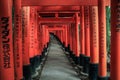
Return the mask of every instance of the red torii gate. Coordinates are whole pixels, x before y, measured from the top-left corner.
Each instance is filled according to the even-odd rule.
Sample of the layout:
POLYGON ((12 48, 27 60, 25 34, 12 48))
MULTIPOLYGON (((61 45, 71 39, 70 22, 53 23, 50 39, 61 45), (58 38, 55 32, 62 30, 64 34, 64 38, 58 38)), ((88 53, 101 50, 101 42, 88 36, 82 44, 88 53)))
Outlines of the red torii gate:
POLYGON ((76 5, 74 6, 79 5, 98 5, 98 1, 96 0, 69 0, 71 1, 65 0, 64 1, 62 0, 58 1, 54 0, 33 0, 35 1, 31 0, 22 0, 22 6, 59 6, 57 5, 62 6, 71 6, 76 5))
MULTIPOLYGON (((29 5, 29 6, 46 6, 49 5, 50 6, 62 5, 63 6, 64 5, 65 6, 66 5, 66 6, 70 6, 70 5, 98 5, 98 3, 97 0, 94 1, 91 1, 91 0, 85 0, 83 1, 83 0, 80 0, 78 1, 78 0, 76 0, 76 1, 75 0, 72 0, 68 2, 68 1, 65 1, 65 2, 59 1, 59 3, 57 3, 58 1, 57 2, 53 0, 50 0, 48 1, 47 0, 45 1, 45 0, 35 0, 34 2, 33 0, 24 0, 22 1, 22 6, 28 6, 29 5), (75 1, 74 3, 73 1, 75 1), (87 2, 85 3, 85 2, 87 2), (65 3, 63 4, 63 3, 65 3), (57 4, 56 3, 57 3, 57 4)), ((102 55, 103 58, 100 59, 101 62, 101 64, 100 64, 100 70, 103 70, 104 69, 104 71, 100 71, 100 73, 99 73, 99 77, 103 77, 104 78, 106 77, 106 72, 105 71, 106 71, 106 68, 105 67, 107 66, 105 65, 106 62, 105 61, 106 58, 105 58, 105 52, 107 52, 105 51, 105 44, 106 42, 102 40, 103 39, 105 40, 105 36, 102 35, 105 34, 105 11, 104 8, 105 8, 105 6, 107 3, 103 2, 102 0, 100 0, 101 4, 98 7, 99 8, 99 11, 101 13, 101 16, 99 17, 100 20, 99 20, 100 21, 100 26, 102 25, 102 27, 100 27, 101 30, 100 31, 102 32, 100 34, 101 36, 100 37, 102 38, 100 40, 102 45, 103 44, 103 46, 102 47, 100 46, 100 51, 104 51, 102 55), (103 29, 104 29, 104 32, 103 29), (104 48, 101 48, 104 47, 104 48), (102 16, 104 16, 102 17, 102 16), (101 23, 103 23, 101 24, 101 23), (102 63, 102 62, 104 62, 102 63), (103 33, 102 33, 103 32, 103 33), (103 41, 103 42, 102 41, 103 41), (104 43, 104 44, 103 44, 104 43)), ((12 15, 10 14, 12 9, 11 7, 11 5, 9 5, 7 4, 8 2, 7 1, 0 1, 1 4, 0 4, 1 6, 0 6, 0 11, 4 11, 0 13, 0 18, 1 18, 1 21, 3 17, 5 17, 7 16, 10 17, 10 22, 9 23, 10 25, 8 26, 10 28, 10 31, 12 31, 11 26, 13 25, 10 23, 12 18, 13 18, 11 17, 12 15), (5 10, 3 10, 4 8, 2 8, 8 6, 9 8, 7 9, 5 8, 5 10)), ((118 47, 119 47, 119 41, 117 41, 115 43, 112 43, 113 46, 116 46, 116 53, 115 56, 114 55, 112 56, 113 58, 112 59, 115 59, 115 61, 111 62, 114 63, 116 61, 117 62, 116 64, 119 65, 118 60, 119 60, 119 58, 115 59, 116 57, 119 57, 118 53, 119 53, 119 50, 118 47), (117 54, 118 56, 116 56, 117 54)), ((116 80, 119 80, 120 79, 119 76, 120 74, 117 73, 116 72, 118 72, 119 68, 118 66, 115 66, 115 68, 112 68, 113 70, 112 71, 114 72, 114 69, 115 69, 115 72, 117 76, 116 76, 116 78, 115 78, 115 75, 113 74, 111 75, 113 79, 115 78, 116 80), (116 69, 118 69, 116 70, 116 69), (116 68, 117 67, 117 68, 116 68)), ((116 34, 112 34, 112 41, 114 41, 114 38, 116 38, 116 41, 117 39, 119 40, 119 33, 118 32, 115 32, 115 29, 113 28, 113 32, 111 32, 116 34), (116 36, 116 37, 113 37, 113 36, 116 36)), ((118 4, 118 6, 119 6, 119 2, 115 1, 115 3, 113 3, 114 1, 112 3, 114 4, 112 6, 113 7, 113 10, 117 8, 114 8, 114 6, 116 6, 118 4)), ((115 15, 117 14, 120 14, 117 11, 116 13, 112 13, 112 14, 115 14, 115 15, 113 15, 113 17, 112 18, 113 21, 115 21, 115 20, 113 20, 113 18, 115 16, 115 19, 117 20, 117 17, 115 15)), ((6 80, 9 80, 9 79, 14 79, 14 76, 12 75, 11 78, 8 77, 6 77, 6 80)), ((12 58, 11 56, 12 56, 13 54, 12 54, 12 50, 11 51, 10 57, 12 58)), ((2 80, 5 79, 5 77, 4 76, 2 76, 2 80)), ((12 39, 11 34, 9 35, 11 40, 12 39)), ((12 72, 13 73, 13 69, 12 68, 14 68, 12 67, 11 69, 12 69, 12 71, 10 70, 10 72, 12 72)), ((11 45, 10 47, 11 47, 11 49, 12 49, 12 42, 10 44, 11 45)), ((0 32, 4 30, 0 29, 0 32)), ((1 71, 3 70, 4 71, 3 67, 1 68, 2 70, 1 71)), ((114 53, 114 50, 113 50, 112 54, 114 53)), ((115 23, 114 24, 112 24, 114 27, 115 23)), ((117 27, 117 30, 120 29, 117 27)), ((0 37, 2 37, 2 35, 0 35, 0 37)), ((4 40, 2 38, 0 40, 4 40)), ((11 62, 12 63, 12 60, 10 60, 11 62)), ((18 2, 18 4, 21 4, 18 2)), ((1 50, 4 50, 1 48, 1 50)), ((2 45, 1 43, 0 45, 2 45)), ((2 57, 2 55, 0 55, 2 57)), ((21 7, 21 6, 18 6, 21 7)), ((119 7, 118 8, 119 9, 119 7)), ((113 12, 115 12, 113 11, 113 12)), ((1 25, 2 26, 2 24, 1 25)), ((113 47, 113 48, 115 48, 113 47)), ((0 61, 2 61, 0 60, 0 61)), ((13 66, 13 64, 12 65, 13 66)), ((106 1, 107 2, 107 1, 106 1)), ((117 24, 116 25, 117 25, 117 24)), ((1 41, 2 42, 2 41, 1 41)), ((2 52, 1 52, 2 53, 2 52)), ((112 60, 111 60, 112 61, 112 60)), ((114 65, 113 65, 114 66, 114 65)), ((9 71, 8 72, 9 72, 9 71)))
POLYGON ((75 22, 74 18, 40 18, 38 19, 40 22, 41 23, 47 24, 48 22, 48 24, 53 23, 51 24, 60 23, 58 24, 62 23, 60 24, 67 23, 75 23, 75 22), (64 21, 64 22, 63 23, 63 21, 64 21))

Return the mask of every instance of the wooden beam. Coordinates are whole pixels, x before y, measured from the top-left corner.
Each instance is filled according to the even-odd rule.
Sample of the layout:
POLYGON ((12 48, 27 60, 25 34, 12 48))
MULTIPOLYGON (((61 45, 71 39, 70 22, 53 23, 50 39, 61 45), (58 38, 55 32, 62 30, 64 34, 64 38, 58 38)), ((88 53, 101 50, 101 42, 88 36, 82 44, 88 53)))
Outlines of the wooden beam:
POLYGON ((42 6, 38 7, 38 12, 79 12, 80 10, 80 6, 42 6))
MULTIPOLYGON (((39 16, 42 17, 55 17, 55 11, 54 13, 52 12, 43 12, 39 13, 39 16)), ((70 12, 66 13, 58 13, 58 17, 73 17, 75 13, 76 12, 70 12)))
POLYGON ((98 1, 96 0, 22 0, 22 6, 74 6, 87 5, 98 5, 98 1))
POLYGON ((57 26, 70 25, 72 23, 40 23, 40 25, 43 25, 52 26, 56 25, 57 26))
POLYGON ((64 30, 64 28, 63 27, 59 28, 55 27, 53 28, 46 28, 49 30, 64 30))
POLYGON ((53 23, 51 24, 60 23, 74 23, 75 22, 74 18, 39 18, 38 21, 39 19, 39 23, 53 23))

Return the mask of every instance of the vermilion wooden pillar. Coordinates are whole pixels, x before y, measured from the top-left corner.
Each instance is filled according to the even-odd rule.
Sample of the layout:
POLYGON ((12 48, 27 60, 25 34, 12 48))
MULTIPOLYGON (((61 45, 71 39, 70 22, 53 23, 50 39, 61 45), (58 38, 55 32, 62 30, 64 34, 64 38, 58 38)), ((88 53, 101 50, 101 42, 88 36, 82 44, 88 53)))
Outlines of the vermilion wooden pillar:
POLYGON ((84 60, 83 56, 84 58, 85 52, 85 30, 84 26, 85 28, 84 21, 84 6, 81 6, 80 15, 81 13, 80 20, 81 18, 80 22, 81 26, 80 33, 80 43, 81 47, 80 52, 80 66, 83 66, 84 62, 83 58, 84 60))
POLYGON ((60 31, 61 35, 61 41, 63 44, 63 31, 62 30, 60 31))
POLYGON ((47 27, 49 26, 46 26, 45 29, 45 47, 46 47, 48 35, 47 37, 47 27))
POLYGON ((45 26, 44 31, 44 33, 45 37, 44 35, 45 41, 45 43, 44 44, 46 48, 47 38, 47 33, 46 28, 49 26, 45 26))
POLYGON ((14 60, 15 64, 15 80, 19 80, 23 78, 23 75, 22 68, 23 70, 22 66, 23 68, 22 59, 22 30, 21 15, 21 0, 14 0, 14 13, 15 11, 14 16, 14 35, 13 33, 14 37, 14 58, 15 62, 14 60))
POLYGON ((61 31, 59 31, 59 38, 62 43, 61 36, 61 31))
POLYGON ((35 7, 30 7, 30 24, 29 28, 30 32, 29 36, 30 38, 30 42, 29 46, 31 46, 29 48, 30 60, 31 65, 32 69, 31 68, 32 72, 32 78, 36 77, 38 74, 38 73, 35 68, 36 68, 36 54, 37 56, 36 51, 36 42, 35 44, 36 36, 36 18, 34 17, 36 17, 35 13, 36 13, 35 7))
POLYGON ((35 49, 35 53, 34 51, 35 55, 35 58, 37 58, 38 52, 38 42, 37 38, 38 40, 37 33, 38 28, 37 23, 37 11, 35 6, 35 11, 34 14, 35 16, 34 21, 35 25, 34 29, 35 27, 34 32, 34 41, 35 47, 34 46, 35 49))
POLYGON ((65 25, 62 26, 63 30, 62 29, 63 33, 63 44, 65 48, 66 42, 66 36, 65 25))
POLYGON ((32 76, 35 72, 35 62, 34 64, 35 61, 35 57, 34 59, 35 55, 35 42, 34 44, 35 40, 35 34, 34 36, 35 32, 35 21, 34 23, 35 19, 35 8, 34 7, 30 7, 30 28, 29 26, 30 34, 29 33, 30 41, 30 46, 29 51, 30 57, 30 61, 32 69, 32 76))
POLYGON ((74 41, 73 35, 74 31, 73 33, 73 27, 71 26, 70 30, 71 28, 71 38, 70 36, 71 40, 71 45, 72 55, 74 50, 73 45, 74 45, 73 41, 74 41))
POLYGON ((69 38, 68 36, 69 40, 69 45, 68 45, 70 48, 71 50, 71 31, 70 27, 71 29, 70 24, 68 29, 69 33, 69 38))
MULTIPOLYGON (((62 31, 62 32, 63 44, 63 48, 65 45, 65 29, 64 29, 60 31, 62 31)), ((64 25, 61 27, 64 28, 64 25)))
POLYGON ((44 36, 45 34, 44 38, 45 36, 45 43, 44 44, 46 48, 47 37, 46 28, 48 26, 45 26, 44 32, 45 30, 44 36))
POLYGON ((75 28, 75 24, 73 22, 71 25, 71 36, 72 42, 71 40, 72 44, 72 50, 75 57, 76 50, 75 52, 76 46, 73 47, 73 45, 75 45, 76 38, 75 40, 76 35, 72 33, 75 33, 76 32, 75 28))
POLYGON ((57 31, 57 35, 60 40, 60 33, 61 32, 57 31))
POLYGON ((39 24, 38 25, 38 21, 36 27, 37 25, 37 38, 36 42, 37 46, 37 50, 36 54, 37 52, 36 61, 37 64, 36 65, 36 70, 39 70, 40 69, 41 57, 41 52, 42 54, 41 46, 43 46, 39 43, 43 41, 40 40, 42 40, 41 35, 42 33, 40 31, 41 28, 39 24))
POLYGON ((59 37, 61 38, 59 38, 62 43, 62 39, 61 35, 62 37, 61 32, 59 29, 59 37))
POLYGON ((26 80, 30 80, 31 78, 31 67, 29 59, 29 38, 30 40, 29 35, 29 28, 30 24, 29 26, 30 22, 30 7, 23 7, 22 10, 22 31, 23 29, 22 38, 22 46, 23 60, 23 75, 25 79, 26 80))
POLYGON ((69 25, 69 29, 70 37, 69 35, 70 40, 69 38, 70 44, 70 48, 72 51, 72 38, 71 38, 72 36, 71 32, 72 34, 71 25, 69 25))
POLYGON ((70 51, 70 27, 71 26, 67 25, 67 32, 68 44, 68 51, 70 51))
POLYGON ((44 47, 43 38, 43 27, 40 23, 40 42, 39 40, 40 44, 40 48, 41 52, 40 56, 42 59, 42 51, 44 47))
POLYGON ((118 0, 111 0, 111 67, 110 65, 111 73, 110 71, 111 77, 110 75, 110 80, 120 80, 120 1, 118 0))
POLYGON ((43 44, 42 49, 44 48, 44 43, 45 45, 44 41, 45 43, 45 36, 44 38, 45 34, 44 36, 45 32, 44 30, 45 26, 43 24, 42 27, 42 42, 43 40, 42 46, 43 44))
POLYGON ((69 27, 70 26, 66 25, 67 33, 67 40, 68 44, 67 45, 68 47, 69 41, 69 27))
POLYGON ((107 61, 106 63, 107 59, 106 60, 107 56, 106 43, 106 9, 105 11, 106 7, 105 8, 106 3, 105 0, 98 0, 98 4, 99 2, 98 6, 98 10, 99 16, 98 14, 99 18, 99 80, 106 80, 107 79, 106 75, 107 77, 107 61))
POLYGON ((45 28, 46 30, 46 25, 44 25, 43 28, 43 36, 44 42, 44 46, 45 48, 46 40, 46 33, 45 28))
POLYGON ((59 39, 59 31, 57 31, 56 34, 59 39))
POLYGON ((98 75, 98 71, 99 57, 99 36, 98 21, 98 7, 96 6, 91 6, 90 9, 90 19, 91 23, 90 30, 90 38, 91 36, 90 41, 90 66, 89 79, 92 80, 97 80, 98 75))
POLYGON ((11 0, 1 0, 0 3, 0 12, 1 10, 0 15, 0 69, 1 67, 0 72, 0 80, 15 80, 14 75, 14 70, 13 55, 13 44, 12 40, 13 42, 12 35, 12 11, 11 0))
POLYGON ((67 35, 67 43, 66 47, 68 47, 69 43, 69 27, 70 26, 66 25, 67 35))
POLYGON ((85 6, 84 9, 84 14, 85 12, 84 17, 84 19, 85 23, 84 21, 85 25, 85 49, 84 62, 84 68, 83 72, 88 73, 89 73, 89 68, 90 54, 90 15, 89 6, 85 6))
POLYGON ((39 57, 41 54, 40 45, 41 47, 40 42, 41 37, 40 34, 41 34, 40 31, 40 25, 38 19, 38 15, 39 17, 38 13, 36 13, 37 15, 37 36, 38 48, 38 53, 39 57))
POLYGON ((59 39, 59 32, 57 30, 56 34, 59 39))
POLYGON ((77 64, 76 59, 76 52, 77 54, 76 49, 77 46, 76 45, 76 27, 75 23, 72 23, 71 26, 71 33, 72 45, 72 53, 71 51, 73 61, 77 64), (75 34, 73 34, 74 32, 75 34))
POLYGON ((46 45, 47 47, 47 43, 49 42, 49 35, 47 27, 48 28, 47 26, 46 31, 46 45))
POLYGON ((69 23, 68 30, 69 34, 68 32, 69 35, 68 36, 69 41, 68 48, 70 53, 71 53, 72 47, 71 41, 72 43, 71 35, 72 37, 71 32, 71 25, 69 23))
POLYGON ((66 38, 65 43, 66 48, 68 44, 68 33, 67 35, 68 32, 67 27, 69 26, 65 25, 65 34, 66 38))
POLYGON ((76 22, 74 28, 75 26, 76 33, 75 31, 76 39, 75 43, 76 41, 76 64, 77 64, 81 63, 79 61, 80 51, 79 38, 79 24, 78 20, 79 18, 78 13, 75 13, 75 20, 76 22))
POLYGON ((38 30, 39 34, 39 37, 38 35, 39 39, 39 44, 40 52, 40 56, 41 58, 42 49, 43 43, 42 45, 43 41, 42 43, 43 37, 42 36, 43 32, 42 34, 42 27, 40 23, 39 25, 39 32, 38 30))
POLYGON ((39 48, 39 28, 38 24, 36 24, 37 28, 37 31, 36 36, 37 34, 36 39, 37 49, 37 53, 36 51, 38 57, 39 53, 40 55, 39 51, 40 53, 39 48))
MULTIPOLYGON (((34 43, 35 47, 34 48, 35 52, 34 50, 35 56, 34 55, 35 59, 35 63, 34 61, 35 67, 35 69, 38 70, 40 69, 39 64, 40 66, 40 57, 39 53, 40 55, 39 51, 39 47, 38 36, 38 28, 39 30, 38 21, 38 17, 39 15, 37 13, 37 7, 35 7, 34 16, 35 14, 34 19, 34 25, 35 23, 34 30, 34 43)), ((40 36, 39 35, 39 37, 40 37, 40 36)))
POLYGON ((33 58, 35 55, 35 33, 36 29, 35 20, 35 8, 34 7, 30 7, 30 36, 29 34, 30 38, 30 50, 29 48, 30 52, 30 58, 33 58))
MULTIPOLYGON (((75 46, 73 48, 74 42, 75 37, 74 39, 75 36, 73 35, 76 35, 72 33, 76 33, 75 32, 73 24, 71 26, 71 42, 72 46, 71 44, 72 50, 74 53, 75 51, 74 52, 75 46)), ((73 54, 73 53, 72 52, 72 54, 73 54)))

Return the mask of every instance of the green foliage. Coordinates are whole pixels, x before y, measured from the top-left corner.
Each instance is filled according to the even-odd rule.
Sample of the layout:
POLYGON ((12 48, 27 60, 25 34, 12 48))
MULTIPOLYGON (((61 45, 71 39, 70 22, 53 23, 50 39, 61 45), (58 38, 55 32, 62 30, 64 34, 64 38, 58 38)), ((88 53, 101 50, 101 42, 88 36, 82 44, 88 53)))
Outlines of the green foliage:
POLYGON ((106 8, 106 25, 107 35, 106 33, 107 37, 106 36, 107 40, 107 53, 110 53, 110 39, 111 35, 110 28, 110 17, 111 13, 110 15, 111 11, 110 13, 110 7, 108 5, 106 8))

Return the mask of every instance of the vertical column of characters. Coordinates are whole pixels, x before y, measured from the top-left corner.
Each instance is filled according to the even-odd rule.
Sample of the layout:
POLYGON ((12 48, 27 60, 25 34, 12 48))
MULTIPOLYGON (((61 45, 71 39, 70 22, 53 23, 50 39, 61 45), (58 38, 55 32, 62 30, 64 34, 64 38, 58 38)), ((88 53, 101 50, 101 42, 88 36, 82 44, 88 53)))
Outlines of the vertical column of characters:
POLYGON ((110 75, 111 73, 110 79, 113 80, 120 80, 120 61, 119 63, 120 59, 120 1, 118 0, 111 0, 111 64, 110 68, 111 70, 110 75))
POLYGON ((22 59, 22 30, 21 15, 22 15, 21 12, 21 0, 14 0, 14 33, 13 31, 14 39, 14 55, 15 69, 15 79, 18 80, 22 79, 23 77, 23 75, 22 68, 23 70, 22 66, 23 68, 22 59))
POLYGON ((102 80, 106 80, 107 79, 106 75, 107 77, 107 58, 106 60, 107 56, 107 52, 106 47, 107 49, 106 44, 106 9, 105 11, 106 7, 106 2, 103 0, 98 0, 98 4, 99 2, 98 7, 98 12, 99 16, 98 14, 99 18, 99 79, 102 80))
POLYGON ((85 27, 85 50, 84 61, 84 65, 83 72, 88 73, 89 73, 89 68, 90 54, 90 17, 89 6, 85 6, 84 9, 84 16, 85 14, 84 19, 85 23, 84 21, 85 25, 84 29, 85 27))
POLYGON ((14 63, 13 58, 14 60, 13 55, 13 37, 12 39, 13 34, 11 33, 13 33, 12 26, 12 6, 11 2, 12 4, 11 0, 1 0, 0 3, 0 12, 1 10, 0 15, 0 62, 1 60, 0 65, 0 69, 1 67, 0 72, 0 80, 13 80, 15 79, 14 74, 14 63))
POLYGON ((22 55, 23 59, 22 58, 23 62, 23 75, 25 79, 26 80, 30 80, 31 78, 31 68, 29 54, 29 46, 30 42, 29 44, 30 40, 29 42, 30 37, 29 39, 29 33, 30 19, 30 7, 23 7, 22 10, 22 53, 23 57, 22 55))
POLYGON ((29 35, 30 39, 29 50, 30 57, 29 55, 30 59, 31 67, 32 74, 32 78, 35 78, 38 74, 38 72, 36 70, 36 41, 35 43, 36 39, 36 24, 35 11, 35 7, 30 7, 30 24, 29 28, 30 32, 29 31, 30 34, 29 35))
POLYGON ((97 80, 98 75, 98 71, 99 57, 99 34, 98 19, 98 7, 96 6, 90 6, 90 19, 91 23, 90 32, 90 38, 91 36, 90 41, 90 48, 91 46, 90 51, 90 57, 91 55, 90 62, 90 69, 89 76, 90 80, 97 80))

